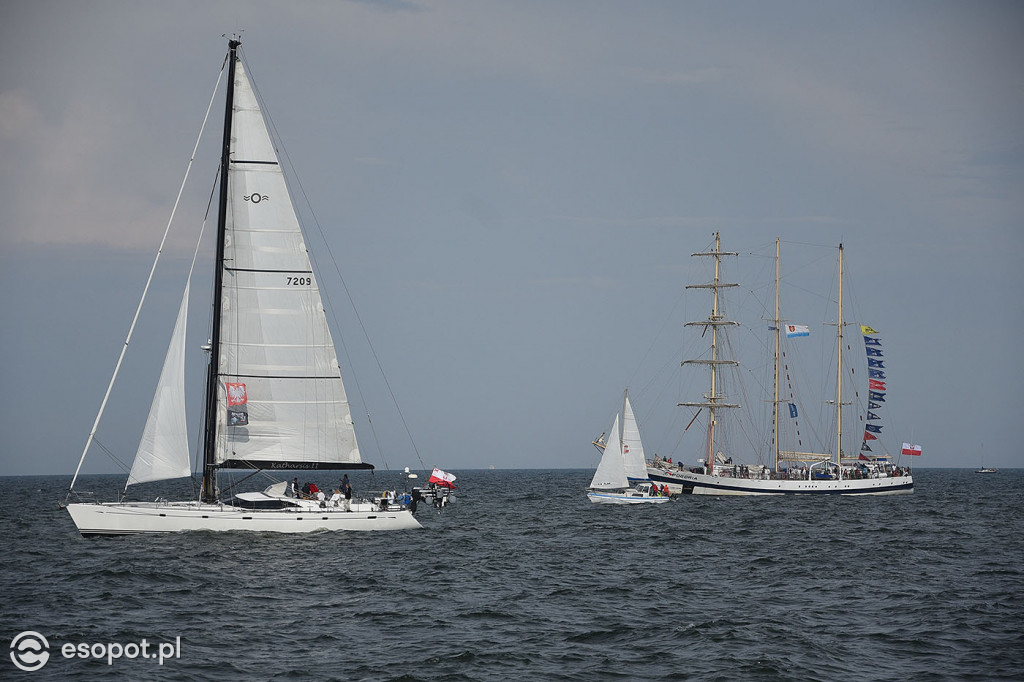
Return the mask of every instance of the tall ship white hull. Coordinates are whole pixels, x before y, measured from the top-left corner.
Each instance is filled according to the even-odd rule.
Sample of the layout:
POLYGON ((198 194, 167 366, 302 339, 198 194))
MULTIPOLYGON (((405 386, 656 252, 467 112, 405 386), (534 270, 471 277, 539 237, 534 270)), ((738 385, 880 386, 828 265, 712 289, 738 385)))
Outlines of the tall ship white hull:
POLYGON ((674 471, 650 467, 649 474, 651 480, 668 485, 672 494, 724 495, 884 495, 913 493, 913 476, 907 475, 857 479, 793 480, 759 479, 709 475, 687 471, 674 471))

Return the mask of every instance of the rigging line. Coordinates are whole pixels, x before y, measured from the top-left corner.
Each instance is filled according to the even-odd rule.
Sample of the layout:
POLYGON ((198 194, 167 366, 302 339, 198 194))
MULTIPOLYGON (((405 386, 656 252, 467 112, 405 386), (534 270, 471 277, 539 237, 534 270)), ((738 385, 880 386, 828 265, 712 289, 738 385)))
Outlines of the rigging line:
POLYGON ((641 368, 647 360, 654 348, 656 344, 660 339, 670 321, 674 319, 675 314, 686 294, 685 287, 677 296, 672 308, 663 320, 661 326, 652 339, 646 351, 634 370, 627 383, 628 386, 633 383, 641 368))
POLYGON ((125 462, 108 448, 99 440, 94 438, 94 444, 107 454, 116 465, 121 468, 123 472, 127 472, 131 469, 125 462))
POLYGON ((225 57, 197 139, 190 158, 159 247, 148 277, 136 311, 97 415, 88 437, 71 483, 69 487, 69 492, 73 489, 86 455, 95 437, 96 432, 120 369, 139 317, 163 249, 193 163, 209 117, 227 62, 225 57))
MULTIPOLYGON (((292 169, 291 175, 294 179, 297 189, 302 196, 324 244, 329 257, 349 301, 358 323, 379 370, 392 401, 395 407, 418 460, 424 470, 427 468, 421 456, 410 429, 374 347, 349 289, 321 225, 311 204, 288 153, 283 143, 280 150, 287 162, 288 167, 292 169)), ((250 74, 253 91, 261 102, 261 110, 269 122, 277 140, 282 139, 269 112, 262 104, 263 100, 260 94, 243 53, 242 57, 250 74)), ((331 313, 336 325, 338 324, 337 316, 332 306, 331 313)), ((317 259, 310 253, 315 265, 317 259)), ((358 380, 353 376, 355 382, 358 390, 358 380)), ((386 461, 384 467, 389 468, 386 461)), ((384 458, 383 450, 380 457, 384 458)))

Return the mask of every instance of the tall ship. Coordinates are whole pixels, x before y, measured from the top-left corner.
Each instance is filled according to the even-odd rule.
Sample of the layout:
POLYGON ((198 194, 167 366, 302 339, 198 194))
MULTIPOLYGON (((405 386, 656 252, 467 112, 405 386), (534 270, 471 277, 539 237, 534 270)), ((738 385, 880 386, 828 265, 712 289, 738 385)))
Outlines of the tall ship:
POLYGON ((648 464, 648 476, 653 482, 667 484, 672 493, 718 495, 878 495, 913 493, 914 485, 910 466, 900 466, 897 457, 920 455, 920 447, 906 442, 897 454, 879 451, 878 442, 882 427, 878 413, 886 399, 885 369, 878 332, 865 325, 859 325, 865 350, 868 401, 862 407, 862 433, 844 435, 844 415, 855 406, 847 397, 850 357, 844 357, 850 323, 844 319, 843 283, 844 271, 842 243, 838 249, 838 284, 834 387, 831 450, 809 451, 785 446, 779 430, 785 418, 796 419, 797 405, 791 393, 783 393, 782 358, 784 344, 809 334, 808 327, 787 322, 781 315, 780 291, 781 253, 780 240, 775 241, 774 315, 769 327, 774 337, 771 407, 770 452, 766 455, 726 443, 719 433, 732 414, 743 408, 724 387, 724 373, 739 366, 737 360, 727 355, 727 333, 739 323, 726 318, 723 303, 724 291, 739 285, 722 280, 722 262, 739 254, 722 250, 720 233, 714 233, 713 249, 691 255, 713 260, 713 281, 687 286, 711 292, 711 313, 703 320, 687 323, 687 327, 699 329, 711 345, 701 358, 684 360, 683 367, 706 369, 710 376, 709 388, 700 399, 678 404, 695 412, 691 424, 702 418, 707 438, 694 466, 678 462, 672 465, 659 458, 648 464))

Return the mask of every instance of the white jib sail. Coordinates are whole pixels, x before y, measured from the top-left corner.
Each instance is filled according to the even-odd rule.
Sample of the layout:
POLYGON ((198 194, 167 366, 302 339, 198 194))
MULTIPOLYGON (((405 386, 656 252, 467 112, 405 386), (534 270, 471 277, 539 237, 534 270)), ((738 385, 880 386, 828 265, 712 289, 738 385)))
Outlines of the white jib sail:
POLYGON ((623 455, 625 471, 628 478, 647 480, 648 478, 645 456, 640 436, 639 428, 630 403, 625 397, 622 430, 623 455))
POLYGON ((185 343, 189 288, 187 283, 181 304, 142 438, 126 485, 145 482, 178 478, 190 476, 190 459, 185 409, 185 343))
POLYGON ((348 401, 319 290, 296 214, 263 116, 241 61, 236 64, 232 142, 228 186, 229 193, 222 292, 217 462, 241 462, 255 466, 281 466, 285 463, 333 464, 361 462, 348 401))
POLYGON ((619 489, 629 487, 624 466, 619 430, 619 417, 616 413, 611 430, 608 435, 606 447, 589 488, 602 490, 611 489, 619 489))

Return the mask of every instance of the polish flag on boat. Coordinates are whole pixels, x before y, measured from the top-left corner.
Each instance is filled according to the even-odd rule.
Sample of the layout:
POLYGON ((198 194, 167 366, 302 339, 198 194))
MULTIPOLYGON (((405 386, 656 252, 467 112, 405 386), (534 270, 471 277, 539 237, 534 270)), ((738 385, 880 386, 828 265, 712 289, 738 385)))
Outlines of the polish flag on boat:
POLYGON ((921 446, 904 442, 902 445, 902 455, 919 456, 922 454, 922 450, 921 446))
POLYGON ((247 398, 246 385, 243 383, 225 383, 225 386, 227 394, 228 406, 234 406, 247 404, 247 398))
POLYGON ((452 474, 448 473, 435 467, 427 483, 434 483, 443 487, 451 488, 455 488, 454 482, 457 478, 452 474))

